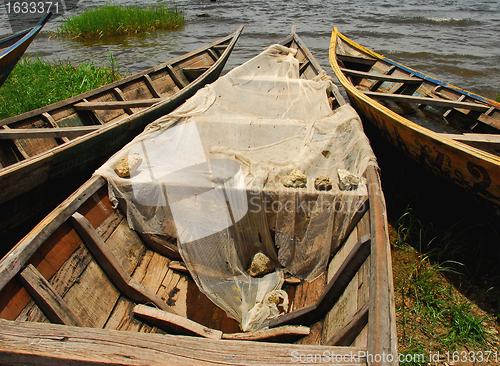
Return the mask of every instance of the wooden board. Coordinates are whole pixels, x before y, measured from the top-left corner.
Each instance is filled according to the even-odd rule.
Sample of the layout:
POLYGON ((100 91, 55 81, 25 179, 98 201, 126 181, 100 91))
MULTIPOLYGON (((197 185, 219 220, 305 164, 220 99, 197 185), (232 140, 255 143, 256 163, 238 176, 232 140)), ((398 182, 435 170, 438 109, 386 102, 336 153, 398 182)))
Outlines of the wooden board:
POLYGON ((192 337, 135 333, 132 338, 129 332, 112 331, 97 329, 68 327, 52 324, 16 323, 0 320, 0 358, 7 363, 21 363, 25 365, 48 366, 65 365, 78 362, 97 365, 109 365, 113 364, 128 365, 155 365, 182 366, 199 364, 252 365, 296 365, 301 359, 306 362, 308 355, 313 362, 315 355, 333 355, 333 360, 321 359, 329 365, 366 365, 366 357, 351 357, 351 355, 366 354, 366 348, 294 345, 244 341, 215 340, 192 337))

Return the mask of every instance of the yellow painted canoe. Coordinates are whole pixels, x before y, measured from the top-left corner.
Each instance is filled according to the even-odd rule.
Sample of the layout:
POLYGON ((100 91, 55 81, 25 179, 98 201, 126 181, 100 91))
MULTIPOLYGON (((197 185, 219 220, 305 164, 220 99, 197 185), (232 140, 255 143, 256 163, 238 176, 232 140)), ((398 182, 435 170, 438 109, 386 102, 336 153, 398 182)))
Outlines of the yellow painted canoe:
POLYGON ((331 39, 329 54, 331 65, 338 79, 346 91, 352 104, 365 121, 372 123, 386 140, 437 175, 448 179, 478 196, 488 200, 496 206, 500 205, 500 104, 497 102, 436 79, 391 60, 354 42, 334 28, 331 39))

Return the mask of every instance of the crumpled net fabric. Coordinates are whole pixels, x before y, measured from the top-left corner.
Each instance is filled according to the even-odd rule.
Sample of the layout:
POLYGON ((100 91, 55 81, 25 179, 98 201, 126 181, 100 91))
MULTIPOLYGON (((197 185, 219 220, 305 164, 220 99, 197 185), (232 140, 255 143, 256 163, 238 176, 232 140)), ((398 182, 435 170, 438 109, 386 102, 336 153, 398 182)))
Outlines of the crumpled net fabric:
POLYGON ((367 199, 367 188, 363 180, 353 192, 339 190, 337 169, 345 169, 361 178, 368 165, 376 161, 359 119, 350 105, 346 104, 332 112, 326 92, 336 87, 325 74, 311 81, 299 78, 299 62, 295 57, 296 50, 273 44, 257 56, 199 91, 177 110, 151 123, 145 130, 94 173, 103 177, 109 182, 110 197, 113 203, 123 205, 130 227, 140 233, 151 234, 177 243, 180 254, 200 290, 231 317, 240 322, 244 331, 264 329, 268 320, 282 312, 268 297, 282 288, 285 272, 311 282, 325 271, 332 250, 338 246, 353 216, 367 199), (261 277, 252 277, 247 272, 253 256, 260 251, 276 262, 276 270, 261 277), (137 171, 127 178, 119 178, 113 168, 122 157, 138 154, 143 160, 137 171), (294 169, 300 169, 308 176, 307 188, 285 188, 282 180, 294 169), (313 181, 320 175, 328 175, 334 186, 330 191, 317 191, 313 181))

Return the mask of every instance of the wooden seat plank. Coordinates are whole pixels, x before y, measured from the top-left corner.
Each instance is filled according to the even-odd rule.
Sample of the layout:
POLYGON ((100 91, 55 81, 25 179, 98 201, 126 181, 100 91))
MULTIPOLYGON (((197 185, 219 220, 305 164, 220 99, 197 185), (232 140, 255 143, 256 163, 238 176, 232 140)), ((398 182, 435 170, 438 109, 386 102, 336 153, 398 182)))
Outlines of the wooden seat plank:
POLYGON ((342 72, 347 75, 354 76, 362 77, 368 79, 386 81, 391 81, 404 83, 409 84, 418 84, 422 83, 422 80, 417 78, 403 77, 389 75, 383 74, 377 74, 366 72, 341 68, 342 72))
MULTIPOLYGON (((376 80, 376 81, 372 83, 372 84, 369 88, 370 91, 375 91, 386 81, 384 80, 376 80)), ((390 76, 394 71, 396 71, 396 67, 393 65, 386 70, 384 75, 390 76)), ((375 69, 375 64, 374 67, 375 69)))
POLYGON ((166 69, 168 72, 168 73, 175 83, 179 89, 183 89, 187 85, 181 78, 171 65, 166 65, 166 69))
POLYGON ((36 303, 51 322, 61 324, 76 326, 80 326, 80 323, 60 295, 54 290, 50 284, 36 269, 31 263, 21 272, 19 277, 25 288, 36 303))
POLYGON ((4 129, 0 130, 0 139, 8 139, 31 138, 63 138, 61 137, 72 138, 77 137, 99 129, 101 126, 96 125, 94 126, 63 127, 57 128, 43 128, 21 129, 4 129))
MULTIPOLYGON (((59 128, 59 126, 56 122, 54 118, 47 112, 43 112, 41 115, 43 119, 44 119, 52 125, 52 127, 57 128, 59 128)), ((65 142, 69 142, 69 138, 67 137, 62 137, 62 141, 65 142)))
POLYGON ((222 331, 211 329, 191 320, 178 315, 166 312, 149 306, 141 305, 136 305, 133 309, 133 314, 164 330, 169 333, 191 335, 196 335, 212 339, 222 339, 222 331))
POLYGON ((450 108, 458 108, 474 110, 478 111, 485 112, 489 109, 489 106, 477 103, 462 102, 443 99, 432 98, 426 97, 421 97, 410 95, 395 94, 385 93, 366 91, 361 91, 366 95, 375 99, 385 99, 397 102, 419 103, 421 104, 445 107, 450 108))
POLYGON ((337 59, 338 59, 343 62, 350 62, 355 63, 372 66, 373 65, 377 62, 377 61, 378 60, 369 58, 357 56, 347 55, 343 55, 337 54, 337 59))
POLYGON ((121 109, 140 108, 149 107, 161 101, 158 97, 154 99, 148 99, 125 101, 99 102, 80 102, 75 104, 74 106, 76 110, 102 110, 121 109))
POLYGON ((92 254, 96 261, 120 292, 134 301, 139 302, 151 302, 163 310, 168 311, 172 311, 162 299, 158 295, 131 278, 113 254, 106 245, 102 239, 84 216, 76 212, 71 217, 71 223, 84 242, 87 247, 92 254))
POLYGON ((151 93, 154 97, 155 98, 161 98, 161 94, 159 93, 155 87, 153 82, 149 74, 145 74, 144 76, 144 80, 146 85, 151 93))
MULTIPOLYGON (((126 101, 125 95, 119 87, 116 87, 112 89, 116 94, 118 100, 121 101, 126 101)), ((129 106, 123 108, 124 110, 127 114, 131 115, 134 113, 129 106)))
POLYGON ((258 331, 242 333, 229 333, 231 334, 224 333, 222 336, 223 339, 234 340, 261 341, 277 340, 278 338, 282 342, 288 341, 292 338, 303 337, 311 334, 311 330, 309 327, 299 326, 284 326, 271 329, 266 329, 258 331))

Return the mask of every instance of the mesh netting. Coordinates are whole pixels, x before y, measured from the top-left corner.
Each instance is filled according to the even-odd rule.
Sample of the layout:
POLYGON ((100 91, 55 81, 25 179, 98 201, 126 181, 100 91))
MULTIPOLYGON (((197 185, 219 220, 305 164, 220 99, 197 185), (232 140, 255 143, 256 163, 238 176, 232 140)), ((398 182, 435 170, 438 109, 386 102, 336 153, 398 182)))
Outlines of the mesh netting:
POLYGON ((346 104, 332 112, 327 96, 328 90, 337 87, 325 76, 313 81, 299 78, 299 62, 294 56, 297 51, 275 44, 259 55, 201 90, 176 111, 155 121, 95 173, 108 179, 111 199, 124 204, 129 224, 134 230, 176 241, 181 255, 199 288, 231 317, 239 321, 244 331, 261 329, 266 326, 266 320, 279 314, 276 298, 287 301, 281 288, 285 272, 310 281, 320 275, 326 268, 331 250, 339 244, 353 215, 366 200, 368 192, 363 181, 352 191, 339 190, 337 169, 344 169, 360 178, 369 164, 377 164, 357 114, 346 104), (265 253, 277 266, 271 273, 252 278, 247 272, 253 257, 258 252, 265 253), (122 157, 134 156, 141 161, 139 167, 130 177, 120 178, 113 170, 122 157), (283 185, 284 180, 296 168, 308 176, 305 188, 288 188, 283 185), (318 191, 314 184, 316 177, 327 176, 333 184, 330 190, 318 191))

